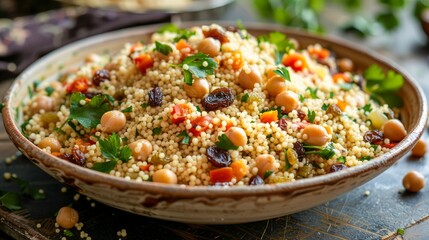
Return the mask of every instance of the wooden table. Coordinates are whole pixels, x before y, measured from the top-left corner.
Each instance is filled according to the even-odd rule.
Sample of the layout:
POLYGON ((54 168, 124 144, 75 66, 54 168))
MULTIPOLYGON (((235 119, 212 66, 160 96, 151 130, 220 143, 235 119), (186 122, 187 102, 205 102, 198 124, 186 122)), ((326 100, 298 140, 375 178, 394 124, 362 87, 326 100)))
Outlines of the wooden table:
MULTIPOLYGON (((24 209, 13 213, 0 208, 0 229, 5 233, 15 238, 30 239, 44 239, 48 238, 59 239, 65 234, 55 232, 55 214, 61 206, 71 205, 80 212, 80 221, 84 223, 82 230, 94 239, 263 239, 394 239, 398 228, 405 228, 404 239, 428 239, 429 229, 429 193, 428 187, 415 195, 403 191, 402 178, 407 171, 417 169, 429 178, 429 155, 421 159, 414 159, 406 156, 381 175, 364 185, 329 202, 305 211, 275 219, 251 223, 234 225, 193 225, 178 223, 138 216, 108 207, 83 196, 76 200, 76 192, 69 188, 65 194, 60 191, 64 186, 40 170, 20 154, 10 166, 5 163, 5 158, 16 154, 16 148, 10 142, 1 124, 0 131, 0 173, 11 172, 28 181, 34 186, 45 191, 47 198, 43 200, 24 200, 24 209), (116 232, 126 229, 127 238, 119 237, 116 232), (41 227, 36 227, 39 222, 41 227)), ((425 45, 426 41, 417 24, 408 16, 404 16, 405 23, 399 31, 392 35, 365 41, 364 44, 392 59, 411 74, 429 94, 429 47, 425 45)), ((235 21, 239 15, 243 21, 254 20, 254 14, 245 1, 240 1, 222 14, 222 19, 235 21)), ((17 186, 0 178, 0 189, 17 190, 17 186)), ((0 90, 2 97, 12 80, 0 82, 0 90)), ((80 232, 73 229, 74 236, 67 239, 80 239, 80 232)), ((0 239, 8 237, 0 235, 0 239)))

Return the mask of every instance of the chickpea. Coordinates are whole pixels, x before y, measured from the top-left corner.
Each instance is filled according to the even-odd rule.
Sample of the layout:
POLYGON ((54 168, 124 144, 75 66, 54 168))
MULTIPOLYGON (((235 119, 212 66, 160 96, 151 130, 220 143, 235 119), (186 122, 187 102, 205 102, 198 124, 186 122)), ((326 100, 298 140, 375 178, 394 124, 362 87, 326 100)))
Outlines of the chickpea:
POLYGON ((214 57, 220 54, 220 42, 214 38, 208 37, 203 40, 198 44, 197 49, 198 51, 206 54, 210 56, 210 57, 214 57))
POLYGON ((258 175, 261 177, 263 177, 266 171, 276 171, 277 169, 274 156, 273 156, 269 154, 263 154, 258 156, 255 159, 256 166, 258 169, 258 175))
POLYGON ((395 119, 392 119, 388 120, 382 125, 381 130, 386 138, 387 138, 394 142, 398 142, 405 138, 407 134, 407 131, 406 131, 404 126, 403 125, 399 120, 395 119))
POLYGON ((269 79, 265 87, 268 92, 270 96, 275 97, 279 94, 287 89, 286 82, 286 80, 281 77, 282 76, 276 75, 269 79))
POLYGON ((129 144, 130 149, 132 150, 132 154, 136 161, 137 160, 145 161, 149 156, 152 152, 152 145, 149 141, 142 139, 141 139, 129 144))
POLYGON ((31 109, 33 113, 38 113, 42 110, 46 111, 44 112, 49 112, 54 110, 55 108, 55 102, 52 98, 47 96, 41 95, 42 96, 37 96, 33 101, 31 105, 31 109))
POLYGON ((171 184, 177 184, 178 181, 177 176, 174 172, 168 169, 160 169, 155 172, 152 177, 154 183, 155 182, 171 184))
POLYGON ((51 137, 47 137, 43 139, 38 143, 38 147, 42 149, 49 147, 51 152, 59 152, 61 148, 62 147, 60 142, 55 138, 51 137))
POLYGON ((204 97, 208 92, 209 94, 209 83, 206 79, 202 78, 200 79, 198 79, 194 80, 192 85, 191 86, 185 83, 184 84, 184 89, 189 97, 194 98, 200 98, 204 97))
POLYGON ((238 127, 232 127, 228 129, 225 134, 231 141, 235 146, 242 146, 246 145, 248 140, 247 136, 245 132, 242 128, 238 127))
POLYGON ((119 131, 125 126, 126 120, 125 114, 122 112, 117 110, 113 110, 107 112, 102 115, 100 123, 101 123, 101 130, 106 133, 117 132, 119 131))
POLYGON ((354 68, 354 64, 352 60, 347 58, 342 58, 337 61, 337 64, 341 72, 352 72, 354 68))
POLYGON ((312 124, 307 126, 303 129, 302 135, 303 134, 305 134, 308 138, 303 141, 306 143, 312 145, 318 146, 322 146, 329 142, 331 138, 327 131, 324 127, 319 125, 312 124))
POLYGON ((254 85, 257 83, 261 84, 262 80, 261 74, 260 73, 257 67, 253 66, 251 68, 250 66, 250 71, 246 72, 243 68, 241 71, 238 77, 238 80, 241 87, 245 89, 253 89, 254 85))
POLYGON ((411 152, 413 157, 423 157, 425 155, 426 151, 426 141, 423 139, 419 139, 417 143, 413 148, 411 152))
POLYGON ((78 223, 79 218, 79 214, 78 213, 75 209, 68 207, 62 207, 58 212, 56 219, 56 221, 60 227, 64 228, 65 229, 69 229, 74 227, 76 223, 78 223))
POLYGON ((291 91, 285 91, 283 92, 282 92, 276 96, 275 101, 276 105, 281 106, 282 106, 285 108, 285 112, 288 113, 298 108, 299 104, 299 98, 297 94, 291 91))
POLYGON ((425 184, 425 180, 424 176, 420 173, 416 171, 409 171, 404 177, 402 182, 404 187, 407 191, 413 192, 417 192, 424 188, 425 184))

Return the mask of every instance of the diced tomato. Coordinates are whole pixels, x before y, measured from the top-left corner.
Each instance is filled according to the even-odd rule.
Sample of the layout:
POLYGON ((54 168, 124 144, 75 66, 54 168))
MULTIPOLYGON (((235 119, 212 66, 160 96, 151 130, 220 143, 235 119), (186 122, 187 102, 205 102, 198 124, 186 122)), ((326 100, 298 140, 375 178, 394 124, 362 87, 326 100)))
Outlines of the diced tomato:
POLYGON ((192 121, 191 120, 192 128, 188 130, 194 135, 192 136, 200 136, 201 133, 208 129, 209 125, 212 121, 212 118, 209 116, 200 116, 198 117, 192 121))
POLYGON ((225 167, 216 169, 210 171, 210 180, 212 184, 217 183, 230 182, 234 176, 233 173, 233 169, 230 167, 225 167))
POLYGON ((305 58, 302 54, 298 53, 293 53, 291 54, 285 54, 282 59, 282 63, 283 65, 291 67, 295 72, 300 72, 304 70, 304 69, 308 69, 308 64, 305 58))
POLYGON ((389 148, 390 149, 394 147, 399 143, 396 142, 392 142, 394 143, 386 144, 382 144, 381 146, 385 148, 389 148))
POLYGON ((75 79, 71 84, 67 86, 66 91, 68 93, 72 93, 77 92, 86 93, 88 89, 88 79, 85 77, 79 77, 75 79))
POLYGON ((171 113, 172 122, 176 124, 182 123, 186 119, 186 115, 190 113, 191 111, 191 107, 187 104, 176 104, 173 108, 173 109, 171 113))
POLYGON ((138 168, 142 171, 148 171, 150 167, 152 164, 148 164, 144 166, 142 165, 138 168))
POLYGON ((344 73, 337 73, 333 75, 332 74, 332 78, 334 83, 338 83, 340 80, 341 79, 345 82, 350 82, 350 78, 349 75, 348 75, 344 73))
POLYGON ((321 59, 325 59, 329 57, 330 55, 330 51, 324 48, 320 48, 310 47, 312 48, 308 48, 308 51, 309 55, 315 58, 321 59))
POLYGON ((276 110, 271 110, 273 111, 268 111, 261 114, 260 119, 262 123, 278 122, 278 111, 276 110))
POLYGON ((135 58, 134 59, 134 63, 138 69, 139 69, 142 74, 145 74, 147 70, 148 69, 152 67, 154 63, 154 61, 150 55, 148 54, 142 54, 135 58))

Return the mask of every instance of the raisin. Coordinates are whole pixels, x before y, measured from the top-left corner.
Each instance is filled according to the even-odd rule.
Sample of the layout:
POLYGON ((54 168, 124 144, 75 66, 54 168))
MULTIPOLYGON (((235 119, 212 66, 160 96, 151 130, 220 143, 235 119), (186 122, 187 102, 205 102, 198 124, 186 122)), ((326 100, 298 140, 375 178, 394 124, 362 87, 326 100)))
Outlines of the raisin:
POLYGON ((232 162, 230 155, 228 152, 228 151, 221 149, 214 145, 207 148, 207 152, 206 152, 208 160, 213 166, 220 167, 228 167, 232 162))
POLYGON ((298 155, 298 159, 299 161, 303 161, 303 160, 305 156, 305 150, 302 143, 298 141, 293 144, 293 148, 297 154, 298 155))
POLYGON ((364 141, 372 143, 376 143, 384 140, 384 136, 382 132, 378 130, 370 130, 365 133, 363 137, 364 141))
POLYGON ((336 104, 331 104, 326 111, 326 113, 329 113, 333 115, 334 116, 339 116, 343 113, 342 112, 338 105, 336 104))
POLYGON ((75 146, 72 151, 72 157, 69 161, 77 165, 82 166, 84 165, 86 161, 86 157, 84 153, 75 145, 75 146))
POLYGON ((105 69, 100 69, 102 70, 97 70, 94 74, 92 80, 93 85, 98 86, 99 86, 101 82, 108 81, 110 80, 110 75, 109 71, 105 69))
POLYGON ((281 130, 286 131, 287 131, 287 120, 283 118, 282 118, 278 120, 277 123, 278 126, 281 130))
POLYGON ((234 101, 234 97, 235 97, 231 89, 227 88, 218 88, 209 94, 203 99, 202 104, 202 105, 206 111, 213 111, 222 108, 230 106, 234 101))
POLYGON ((300 109, 298 109, 297 112, 298 118, 302 119, 301 120, 301 121, 306 118, 306 114, 300 109))
POLYGON ((226 35, 226 34, 223 30, 217 29, 211 29, 207 31, 203 31, 203 33, 206 38, 211 37, 218 40, 223 44, 229 42, 229 40, 226 35))
POLYGON ((163 94, 160 88, 159 87, 155 87, 149 91, 149 104, 151 107, 162 106, 163 94))
POLYGON ((249 185, 264 185, 264 180, 258 175, 254 176, 249 179, 249 185))
POLYGON ((65 154, 60 154, 58 157, 64 160, 71 161, 71 160, 73 157, 73 155, 72 154, 64 153, 65 154))
POLYGON ((346 165, 342 164, 335 164, 331 166, 330 171, 331 172, 337 172, 348 168, 346 165))

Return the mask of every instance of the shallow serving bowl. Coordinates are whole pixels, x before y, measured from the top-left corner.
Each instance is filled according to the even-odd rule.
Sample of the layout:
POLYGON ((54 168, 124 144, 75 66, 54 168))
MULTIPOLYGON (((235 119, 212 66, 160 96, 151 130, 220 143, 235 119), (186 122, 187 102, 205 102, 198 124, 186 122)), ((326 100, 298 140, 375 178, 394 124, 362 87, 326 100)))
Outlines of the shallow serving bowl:
MULTIPOLYGON (((421 88, 405 73, 394 64, 369 50, 337 39, 313 35, 272 25, 263 25, 255 24, 247 27, 248 31, 254 35, 265 34, 272 31, 280 31, 298 40, 302 46, 314 43, 319 43, 335 52, 338 56, 351 58, 360 69, 375 63, 386 69, 391 69, 404 75, 405 83, 400 92, 405 104, 402 110, 402 120, 408 131, 408 136, 388 153, 361 165, 341 171, 321 176, 275 185, 250 186, 225 188, 221 187, 193 187, 146 182, 140 183, 112 176, 79 166, 47 154, 34 145, 21 134, 19 126, 22 122, 22 106, 28 94, 27 90, 35 80, 44 81, 53 81, 66 69, 81 64, 84 58, 91 53, 115 53, 127 42, 142 40, 149 41, 149 35, 158 29, 160 25, 138 27, 105 34, 89 38, 66 46, 51 53, 39 60, 18 76, 4 99, 3 118, 8 134, 17 147, 33 162, 53 177, 75 188, 81 193, 110 206, 138 214, 158 218, 184 222, 216 224, 249 222, 282 216, 307 209, 330 200, 363 184, 383 172, 411 149, 422 134, 427 120, 427 103, 421 88)), ((192 22, 181 25, 186 26, 202 25, 202 23, 192 22)))

